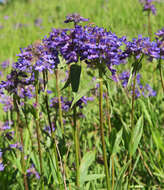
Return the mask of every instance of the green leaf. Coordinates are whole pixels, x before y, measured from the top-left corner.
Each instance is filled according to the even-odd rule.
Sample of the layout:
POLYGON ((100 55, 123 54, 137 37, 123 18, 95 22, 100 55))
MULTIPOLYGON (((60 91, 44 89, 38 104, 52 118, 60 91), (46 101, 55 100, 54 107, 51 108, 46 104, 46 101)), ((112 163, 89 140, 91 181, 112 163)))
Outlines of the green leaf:
POLYGON ((132 130, 131 136, 129 144, 129 152, 132 157, 136 151, 136 150, 138 147, 138 145, 141 139, 143 131, 143 116, 141 116, 138 121, 134 128, 132 130))
POLYGON ((154 126, 152 119, 151 121, 151 116, 146 105, 145 104, 142 100, 139 100, 141 106, 146 119, 148 122, 150 126, 150 128, 154 142, 155 142, 156 146, 164 152, 164 148, 163 137, 161 135, 160 131, 158 131, 158 130, 155 125, 154 126))
POLYGON ((138 155, 134 161, 133 168, 131 173, 130 178, 133 176, 134 172, 137 167, 138 161, 139 163, 140 154, 138 154, 138 155))
POLYGON ((68 87, 70 85, 68 84, 72 84, 71 83, 70 74, 65 84, 64 83, 64 87, 60 90, 62 90, 68 87))
POLYGON ((91 175, 87 175, 86 180, 86 181, 90 181, 102 178, 106 177, 105 176, 105 174, 89 174, 91 175))
POLYGON ((125 165, 124 163, 124 165, 120 171, 119 170, 119 175, 116 180, 115 187, 114 185, 114 190, 121 190, 123 185, 123 180, 125 177, 123 176, 127 176, 125 174, 131 161, 130 159, 125 165))
POLYGON ((81 66, 76 64, 74 64, 70 66, 70 77, 72 90, 73 92, 77 92, 79 88, 80 80, 81 70, 81 66))
POLYGON ((153 126, 151 119, 151 117, 145 104, 140 98, 138 102, 140 103, 140 104, 142 108, 144 115, 145 113, 146 118, 150 125, 151 126, 153 126))
POLYGON ((119 151, 120 147, 119 146, 122 138, 122 134, 123 130, 122 128, 116 135, 116 137, 113 148, 112 153, 113 154, 115 154, 119 151))
POLYGON ((88 180, 88 174, 87 176, 88 170, 89 168, 95 159, 95 151, 89 151, 91 152, 87 152, 82 159, 81 162, 79 170, 80 176, 80 186, 83 186, 84 182, 88 180))
MULTIPOLYGON (((129 142, 131 137, 130 134, 131 136, 130 131, 129 127, 126 125, 126 124, 125 122, 123 125, 123 132, 122 137, 125 144, 125 147, 127 151, 129 147, 129 142)), ((123 120, 122 122, 124 122, 123 120)), ((121 118, 121 120, 122 120, 122 119, 121 118)))

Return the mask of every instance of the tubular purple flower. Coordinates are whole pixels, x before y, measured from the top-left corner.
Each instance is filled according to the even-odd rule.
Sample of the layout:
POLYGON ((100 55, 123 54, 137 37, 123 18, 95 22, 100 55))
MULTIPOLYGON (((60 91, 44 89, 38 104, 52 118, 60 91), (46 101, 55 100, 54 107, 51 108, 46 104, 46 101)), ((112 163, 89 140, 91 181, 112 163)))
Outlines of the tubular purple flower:
POLYGON ((2 162, 0 162, 0 171, 3 171, 5 167, 4 166, 2 162))
POLYGON ((12 96, 8 96, 4 94, 3 94, 1 95, 0 96, 0 103, 4 104, 3 105, 3 110, 6 112, 13 109, 13 101, 11 97, 12 96))
MULTIPOLYGON (((140 78, 141 80, 141 75, 138 73, 137 72, 136 79, 136 84, 135 93, 136 97, 134 98, 137 98, 141 96, 142 94, 145 97, 156 96, 156 91, 155 91, 151 88, 149 84, 146 84, 144 87, 141 83, 140 78)), ((120 79, 118 80, 120 80, 123 87, 124 88, 126 88, 129 80, 130 74, 130 72, 129 71, 125 71, 121 73, 118 78, 120 79)), ((132 82, 131 87, 132 89, 133 84, 132 82)), ((130 88, 131 93, 134 93, 131 90, 130 88)))
POLYGON ((26 172, 28 177, 32 176, 33 175, 38 179, 40 179, 40 176, 38 172, 37 172, 35 167, 33 163, 29 169, 28 168, 26 172))
POLYGON ((141 56, 142 55, 147 55, 150 60, 154 58, 159 58, 160 54, 160 50, 157 43, 155 42, 151 42, 149 38, 145 37, 143 37, 140 35, 139 34, 138 38, 133 38, 132 41, 129 41, 125 42, 126 46, 125 50, 122 54, 121 56, 124 58, 128 57, 133 56, 138 60, 141 56))
POLYGON ((143 11, 145 11, 152 12, 155 16, 156 14, 156 9, 154 4, 151 4, 157 0, 139 0, 142 5, 143 3, 143 11))
POLYGON ((65 23, 74 22, 74 24, 76 24, 80 22, 86 22, 90 20, 85 18, 84 18, 79 15, 80 14, 75 13, 73 14, 69 14, 71 15, 66 16, 66 20, 64 21, 65 23))
MULTIPOLYGON (((85 107, 83 106, 86 105, 88 101, 93 101, 94 99, 93 97, 89 97, 83 96, 83 97, 79 99, 76 103, 76 106, 80 108, 81 108, 85 107)), ((71 103, 72 105, 73 99, 72 101, 68 101, 66 97, 61 97, 62 110, 66 112, 71 108, 71 103)), ((51 99, 50 100, 50 107, 54 107, 54 108, 58 109, 59 106, 58 99, 59 98, 55 97, 51 99)))
POLYGON ((155 32, 156 36, 156 39, 157 47, 159 50, 159 56, 154 58, 160 59, 164 59, 164 28, 163 28, 160 30, 156 33, 155 32))
POLYGON ((4 130, 3 131, 11 129, 12 122, 8 121, 4 122, 5 123, 1 126, 3 127, 0 127, 0 130, 4 130))
POLYGON ((3 69, 7 69, 5 68, 9 67, 10 62, 8 61, 10 60, 5 60, 7 61, 3 61, 1 64, 1 66, 3 69))

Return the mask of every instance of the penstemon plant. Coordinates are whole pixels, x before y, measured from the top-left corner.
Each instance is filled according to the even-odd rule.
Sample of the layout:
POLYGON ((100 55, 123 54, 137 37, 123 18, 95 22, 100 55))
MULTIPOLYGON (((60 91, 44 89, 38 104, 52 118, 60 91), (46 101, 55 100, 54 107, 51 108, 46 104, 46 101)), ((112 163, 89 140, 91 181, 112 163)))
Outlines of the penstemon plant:
MULTIPOLYGON (((146 57, 150 61, 157 59, 159 68, 162 87, 163 83, 161 64, 163 57, 163 29, 158 32, 156 41, 151 41, 151 31, 149 31, 150 38, 139 36, 128 41, 125 36, 119 37, 110 31, 91 24, 81 24, 79 23, 89 21, 78 14, 73 14, 66 17, 65 23, 73 22, 73 28, 58 29, 54 29, 41 41, 39 41, 21 50, 17 60, 12 66, 12 69, 6 80, 0 83, 1 102, 4 106, 4 111, 11 114, 6 114, 5 120, 13 124, 16 135, 12 135, 11 130, 8 134, 8 140, 10 148, 17 147, 20 151, 15 151, 11 152, 11 156, 16 160, 16 169, 12 168, 14 172, 23 175, 24 188, 27 190, 37 187, 36 179, 40 189, 81 189, 88 182, 97 178, 107 190, 113 190, 121 188, 119 185, 128 175, 129 179, 128 184, 137 183, 132 177, 139 158, 133 167, 134 156, 137 150, 144 161, 143 156, 138 146, 142 136, 143 117, 138 118, 137 109, 134 104, 141 97, 149 97, 154 96, 157 94, 147 83, 144 87, 139 73, 146 57), (119 119, 117 115, 112 115, 115 111, 115 103, 110 97, 119 97, 119 93, 112 95, 111 87, 114 81, 119 82, 127 102, 130 106, 130 128, 126 125, 122 118, 119 120, 124 124, 117 134, 119 119), (97 142, 90 141, 92 152, 88 152, 87 144, 83 147, 81 141, 83 141, 83 131, 92 130, 94 125, 95 131, 90 138, 92 138, 97 142), (88 114, 90 109, 85 109, 89 101, 97 99, 89 96, 91 94, 98 97, 99 106, 93 103, 97 110, 92 110, 95 115, 99 114, 99 119, 95 118, 88 119, 92 113, 88 114), (105 167, 98 167, 99 174, 97 174, 88 169, 93 167, 92 163, 96 161, 96 154, 103 155, 99 162, 105 167), (118 68, 126 65, 133 60, 129 70, 117 75, 118 68), (123 150, 119 160, 117 154, 122 143, 128 144, 123 150), (64 85, 61 82, 61 73, 67 73, 68 77, 64 85), (22 161, 21 165, 16 158, 16 154, 20 155, 22 161), (83 86, 85 77, 90 80, 85 87, 83 86), (67 94, 67 86, 71 86, 72 93, 67 94), (88 73, 93 77, 95 82, 92 81, 88 73), (95 83, 98 83, 96 90, 94 87, 95 83), (134 136, 138 141, 134 144, 134 136), (72 133, 69 131, 72 124, 72 133), (127 140, 122 136, 126 134, 127 140), (104 176, 106 180, 106 186, 104 183, 104 176), (126 173, 129 166, 129 171, 126 175, 126 173), (88 121, 89 126, 85 126, 88 121), (10 145, 11 141, 16 141, 10 145), (30 136, 29 141, 27 136, 30 136)), ((145 10, 151 11, 155 12, 154 6, 145 4, 145 10)), ((3 171, 9 167, 0 160, 0 170, 3 171)), ((0 158, 7 153, 0 148, 0 158)), ((145 163, 146 169, 152 173, 145 163)), ((92 189, 101 187, 93 187, 92 189)))
POLYGON ((151 40, 152 38, 152 27, 151 18, 151 14, 156 15, 156 9, 154 4, 152 3, 156 0, 139 0, 140 2, 143 6, 143 11, 146 11, 147 12, 148 24, 148 34, 150 38, 151 40))

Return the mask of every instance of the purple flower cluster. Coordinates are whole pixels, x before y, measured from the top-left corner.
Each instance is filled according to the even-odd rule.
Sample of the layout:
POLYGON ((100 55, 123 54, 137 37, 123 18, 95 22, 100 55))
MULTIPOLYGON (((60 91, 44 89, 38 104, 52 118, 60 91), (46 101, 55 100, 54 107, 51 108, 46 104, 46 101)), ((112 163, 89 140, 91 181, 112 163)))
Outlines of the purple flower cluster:
POLYGON ((2 69, 7 69, 5 68, 9 67, 10 64, 9 60, 5 60, 7 61, 3 61, 1 64, 2 69))
POLYGON ((0 97, 0 103, 3 104, 3 108, 4 112, 6 112, 13 109, 13 101, 11 96, 8 96, 4 94, 1 94, 0 97))
POLYGON ((0 125, 0 130, 4 131, 7 130, 11 129, 12 122, 6 121, 6 123, 5 121, 1 127, 0 125))
MULTIPOLYGON (((50 126, 45 126, 44 129, 45 133, 46 132, 50 135, 51 134, 51 130, 50 126)), ((54 123, 52 123, 52 131, 55 131, 54 123)))
POLYGON ((50 50, 55 51, 57 50, 61 56, 65 59, 66 63, 68 64, 73 62, 84 61, 88 64, 106 64, 109 69, 113 72, 112 66, 117 65, 121 63, 120 56, 122 52, 121 47, 123 43, 126 39, 125 37, 119 38, 114 34, 110 31, 105 30, 107 29, 97 27, 97 26, 87 26, 74 25, 76 26, 72 29, 55 29, 50 33, 49 37, 44 39, 43 42, 47 48, 48 49, 52 49, 50 50))
MULTIPOLYGON (((135 94, 136 98, 137 98, 143 95, 145 97, 156 96, 156 91, 155 91, 151 88, 149 84, 145 84, 147 85, 143 86, 140 80, 141 79, 141 75, 138 73, 137 72, 136 79, 136 83, 135 94)), ((123 88, 127 88, 128 80, 129 82, 130 73, 129 71, 125 71, 121 73, 118 78, 119 78, 119 80, 121 83, 123 87, 123 88)), ((133 84, 132 82, 131 89, 133 85, 133 84)), ((131 93, 133 93, 132 90, 131 93)))
POLYGON ((155 58, 159 58, 160 50, 158 47, 157 43, 153 41, 152 43, 148 37, 142 37, 142 35, 139 35, 138 38, 133 38, 132 41, 129 41, 125 42, 126 46, 125 50, 122 54, 123 59, 124 58, 128 57, 133 56, 137 59, 138 59, 143 55, 149 56, 147 57, 150 59, 155 58))
POLYGON ((43 70, 47 70, 51 72, 56 66, 59 62, 58 55, 57 51, 49 51, 41 42, 37 42, 27 48, 21 49, 21 53, 17 55, 19 57, 17 62, 13 64, 13 68, 16 70, 28 73, 33 73, 31 72, 37 71, 42 72, 43 70))
MULTIPOLYGON (((76 106, 80 108, 81 110, 84 106, 85 104, 86 106, 88 101, 93 101, 94 99, 93 97, 89 97, 83 96, 83 97, 79 99, 76 103, 76 106)), ((71 108, 71 103, 72 105, 73 100, 71 101, 67 101, 69 100, 65 97, 61 97, 62 110, 66 112, 71 108)), ((57 109, 59 108, 58 98, 56 97, 55 97, 51 99, 50 102, 50 107, 53 107, 57 109)))
POLYGON ((159 49, 159 57, 160 59, 164 59, 164 28, 163 28, 157 32, 156 35, 157 45, 159 49))
MULTIPOLYGON (((89 20, 86 19, 77 14, 73 14, 66 17, 65 23, 74 22, 74 27, 67 29, 53 29, 49 36, 44 38, 42 41, 39 41, 21 50, 17 60, 12 66, 12 70, 8 76, 6 81, 2 81, 0 84, 1 103, 4 103, 4 111, 12 110, 13 104, 12 100, 9 96, 8 102, 4 89, 10 94, 16 94, 21 99, 35 97, 35 83, 36 85, 35 72, 39 73, 48 72, 52 73, 60 62, 59 56, 67 64, 74 63, 80 61, 87 64, 90 67, 100 67, 107 68, 111 71, 113 80, 116 76, 116 66, 122 63, 125 63, 126 59, 132 56, 138 59, 145 55, 151 60, 154 59, 164 58, 164 28, 157 33, 157 38, 156 42, 152 42, 147 38, 143 37, 139 34, 138 38, 133 38, 132 41, 127 41, 125 36, 120 38, 110 31, 96 26, 88 25, 82 26, 78 23, 89 20)), ((62 110, 69 110, 72 101, 62 99, 62 110)), ((79 107, 83 106, 85 102, 84 97, 76 103, 79 107)), ((54 98, 52 101, 55 107, 58 104, 57 99, 54 98)), ((43 82, 39 80, 40 86, 43 82)))
POLYGON ((17 149, 21 151, 22 151, 22 145, 18 142, 14 144, 10 144, 9 147, 13 149, 17 149))
POLYGON ((8 139, 6 140, 12 140, 14 136, 14 131, 11 130, 11 127, 13 123, 12 121, 5 121, 0 127, 1 136, 5 137, 6 138, 8 139))
POLYGON ((156 9, 154 4, 151 4, 156 0, 139 0, 141 4, 142 2, 143 6, 143 11, 145 11, 152 12, 155 16, 156 14, 156 9))

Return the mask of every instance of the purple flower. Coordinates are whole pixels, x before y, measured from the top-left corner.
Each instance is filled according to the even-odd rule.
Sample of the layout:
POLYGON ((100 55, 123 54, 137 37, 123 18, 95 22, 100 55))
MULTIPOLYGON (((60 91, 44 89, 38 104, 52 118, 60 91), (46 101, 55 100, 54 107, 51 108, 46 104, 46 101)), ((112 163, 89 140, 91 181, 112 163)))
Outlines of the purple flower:
POLYGON ((142 35, 139 35, 138 38, 133 38, 132 41, 129 41, 125 42, 126 46, 125 50, 124 51, 121 55, 122 58, 124 58, 128 57, 133 56, 138 60, 140 59, 142 55, 144 55, 148 56, 149 59, 158 58, 159 58, 160 50, 156 42, 151 42, 149 38, 145 37, 142 37, 142 35))
MULTIPOLYGON (((50 126, 45 126, 44 131, 48 132, 50 136, 51 133, 51 129, 50 126)), ((52 125, 52 130, 55 131, 55 127, 53 126, 52 125)))
POLYGON ((85 22, 89 20, 89 19, 84 18, 79 15, 80 14, 75 13, 73 14, 69 14, 71 15, 66 16, 66 20, 64 21, 65 23, 74 22, 74 24, 76 24, 80 22, 85 22))
POLYGON ((32 176, 33 175, 38 179, 40 179, 40 175, 39 174, 36 170, 34 165, 33 163, 29 169, 28 168, 26 172, 28 177, 32 176))
POLYGON ((83 27, 78 25, 74 25, 76 26, 72 29, 66 29, 60 30, 62 29, 55 29, 51 32, 49 37, 44 39, 43 42, 47 49, 51 49, 51 51, 53 51, 57 50, 60 54, 66 61, 67 65, 73 62, 78 62, 79 60, 84 61, 90 66, 94 66, 98 64, 106 64, 107 68, 112 72, 112 75, 114 75, 116 71, 113 67, 113 65, 118 65, 123 62, 122 51, 120 47, 126 41, 126 37, 118 38, 116 35, 109 31, 103 28, 88 26, 83 27))
POLYGON ((156 9, 154 5, 155 4, 151 4, 156 0, 139 0, 141 4, 142 2, 143 6, 143 11, 145 11, 152 12, 155 16, 156 14, 156 9))
MULTIPOLYGON (((140 80, 141 79, 141 75, 138 73, 137 72, 136 79, 135 94, 136 98, 140 97, 142 95, 145 97, 156 96, 156 91, 155 91, 151 88, 149 84, 145 84, 147 85, 143 86, 140 80)), ((125 71, 121 73, 118 78, 120 79, 118 80, 120 80, 123 87, 124 88, 126 88, 129 80, 130 74, 130 72, 129 71, 125 71)), ((133 93, 132 89, 133 87, 133 83, 132 81, 130 89, 128 89, 131 93, 131 94, 133 93)), ((133 75, 132 79, 134 77, 133 75)))
MULTIPOLYGON (((72 102, 67 100, 67 98, 65 97, 61 97, 61 100, 62 110, 67 112, 71 106, 71 104, 72 102)), ((50 99, 50 107, 54 107, 54 108, 58 109, 59 107, 58 97, 53 97, 55 98, 50 99)))
POLYGON ((55 50, 52 51, 48 49, 47 48, 46 46, 41 44, 40 42, 37 42, 32 45, 27 47, 28 48, 21 49, 21 53, 17 56, 19 57, 17 62, 13 64, 13 68, 16 70, 28 73, 33 73, 33 71, 37 71, 42 72, 43 70, 47 70, 51 72, 53 72, 53 70, 57 65, 59 62, 58 56, 58 52, 55 50))
MULTIPOLYGON (((83 108, 84 106, 85 105, 86 105, 88 101, 93 101, 94 99, 93 97, 89 97, 83 96, 83 97, 79 99, 76 103, 76 106, 80 107, 78 108, 83 108)), ((66 112, 71 108, 71 103, 72 105, 73 100, 71 101, 67 101, 69 100, 65 97, 61 97, 62 110, 66 112)), ((56 97, 55 97, 51 99, 50 102, 50 107, 53 107, 57 109, 59 108, 58 98, 56 97)))
POLYGON ((157 33, 155 33, 157 37, 158 35, 158 38, 162 38, 164 41, 164 26, 160 31, 159 29, 157 33))
POLYGON ((123 88, 125 88, 127 86, 130 75, 130 72, 129 71, 125 71, 123 72, 119 75, 119 79, 122 83, 123 88))
POLYGON ((0 171, 3 171, 5 167, 4 166, 2 162, 2 155, 3 153, 0 148, 0 171))
POLYGON ((157 37, 156 38, 157 47, 159 50, 159 56, 155 58, 159 59, 157 58, 162 59, 164 59, 164 28, 163 28, 160 30, 156 33, 155 33, 157 37))
POLYGON ((10 144, 10 148, 17 148, 18 144, 17 143, 15 144, 10 144))
POLYGON ((0 162, 0 171, 3 171, 5 167, 4 166, 2 162, 0 162))
POLYGON ((6 121, 3 125, 1 129, 4 131, 10 129, 11 129, 12 122, 6 121))
POLYGON ((4 104, 3 105, 3 110, 6 112, 13 109, 13 101, 11 97, 12 96, 8 96, 4 94, 1 94, 0 97, 0 103, 4 104))
POLYGON ((22 150, 22 145, 21 147, 20 143, 14 143, 16 144, 11 144, 9 145, 11 149, 12 147, 13 149, 16 148, 20 150, 21 152, 22 150))
POLYGON ((156 90, 155 92, 149 84, 147 84, 143 87, 142 92, 143 96, 146 97, 152 96, 156 96, 156 90))
POLYGON ((4 20, 8 20, 9 18, 9 16, 5 15, 4 18, 4 20))
POLYGON ((1 66, 3 69, 7 69, 5 68, 9 67, 10 62, 8 61, 10 60, 5 60, 7 61, 3 61, 1 64, 1 66))
POLYGON ((0 160, 2 157, 3 152, 2 152, 0 148, 0 160))
POLYGON ((76 106, 80 107, 78 108, 83 108, 85 104, 86 106, 88 101, 92 101, 95 99, 92 97, 88 97, 84 96, 79 100, 77 101, 76 106))
POLYGON ((38 18, 34 20, 34 22, 35 26, 40 27, 41 27, 42 23, 43 22, 41 18, 38 18))
POLYGON ((14 131, 9 131, 11 132, 7 132, 5 135, 5 136, 8 140, 12 140, 14 137, 14 131))

